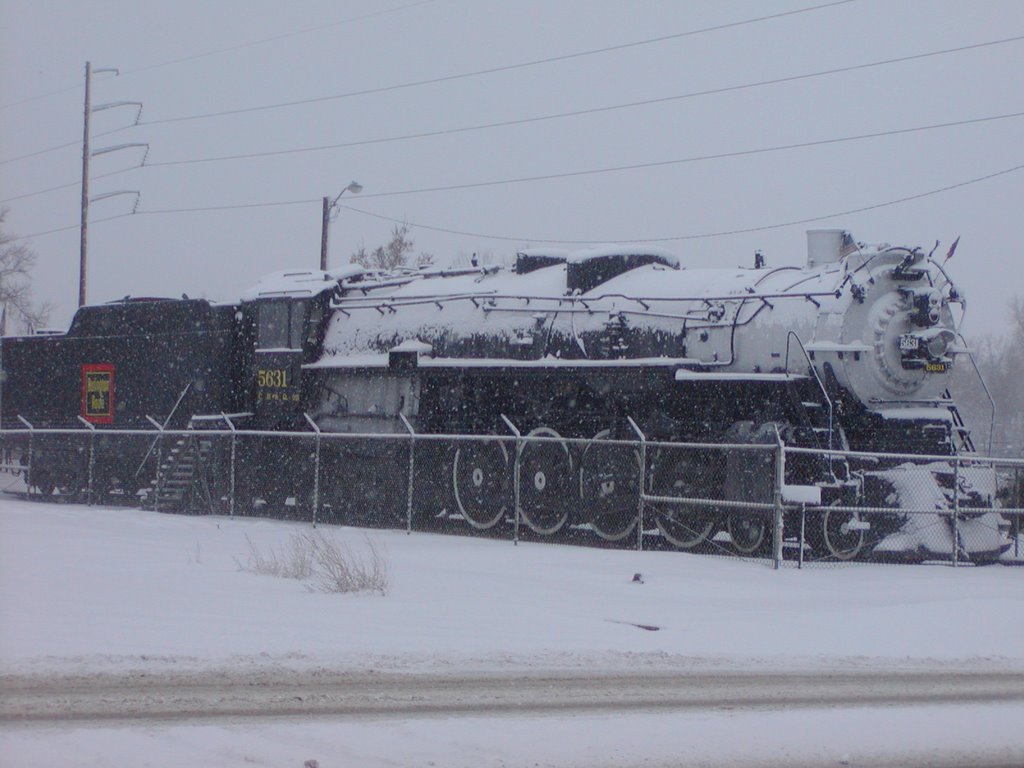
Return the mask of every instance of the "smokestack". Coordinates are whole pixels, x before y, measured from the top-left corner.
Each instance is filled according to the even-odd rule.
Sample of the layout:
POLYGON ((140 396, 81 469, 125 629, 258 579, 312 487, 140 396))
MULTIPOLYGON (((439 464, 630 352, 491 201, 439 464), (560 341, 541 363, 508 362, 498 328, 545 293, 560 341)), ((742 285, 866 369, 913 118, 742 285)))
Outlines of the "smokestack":
POLYGON ((840 229, 821 229, 819 230, 807 230, 808 259, 807 263, 808 269, 839 261, 842 254, 842 249, 844 241, 847 236, 847 231, 840 229))

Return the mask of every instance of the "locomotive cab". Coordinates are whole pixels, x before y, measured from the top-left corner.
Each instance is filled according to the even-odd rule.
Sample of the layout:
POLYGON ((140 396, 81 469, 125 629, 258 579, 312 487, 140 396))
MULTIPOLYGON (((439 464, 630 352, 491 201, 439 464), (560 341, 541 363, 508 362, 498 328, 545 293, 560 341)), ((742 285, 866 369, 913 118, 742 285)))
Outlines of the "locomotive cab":
POLYGON ((303 403, 307 400, 302 366, 319 356, 323 338, 323 321, 330 296, 337 284, 325 273, 315 272, 279 273, 266 277, 243 297, 242 319, 252 338, 252 355, 249 367, 249 393, 252 411, 261 425, 271 427, 304 424, 303 403))

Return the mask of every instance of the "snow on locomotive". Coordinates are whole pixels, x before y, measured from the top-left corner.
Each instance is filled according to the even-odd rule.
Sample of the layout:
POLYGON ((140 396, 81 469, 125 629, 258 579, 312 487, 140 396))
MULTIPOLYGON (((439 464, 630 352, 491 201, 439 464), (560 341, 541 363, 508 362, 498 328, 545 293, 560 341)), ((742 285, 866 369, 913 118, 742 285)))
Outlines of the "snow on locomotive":
MULTIPOLYGON (((859 245, 842 230, 809 231, 806 267, 687 269, 662 249, 613 246, 572 252, 533 250, 520 253, 513 271, 478 269, 469 274, 395 275, 369 280, 359 274, 341 280, 319 359, 308 368, 322 378, 316 417, 330 429, 363 431, 400 412, 424 432, 507 433, 506 418, 524 435, 564 438, 632 437, 629 418, 652 440, 721 443, 773 441, 778 428, 788 444, 807 447, 948 455, 973 448, 947 389, 959 345, 953 308, 964 301, 940 265, 919 249, 859 245)), ((627 452, 614 460, 595 443, 581 451, 544 442, 526 445, 521 456, 520 506, 523 519, 536 533, 551 534, 566 525, 588 524, 605 539, 629 536, 634 527, 637 468, 627 452)), ((934 462, 926 469, 880 467, 852 474, 847 461, 824 474, 804 466, 803 479, 822 486, 825 502, 914 507, 918 485, 939 496, 953 474, 949 463, 934 462)), ((653 459, 648 484, 654 494, 730 500, 750 500, 749 474, 730 470, 728 452, 707 452, 701 457, 674 451, 653 459)), ((499 522, 508 494, 506 450, 493 444, 457 449, 450 473, 455 506, 472 525, 483 529, 499 522)), ((954 534, 928 540, 912 533, 935 523, 895 516, 866 539, 868 525, 847 511, 821 515, 811 538, 831 557, 851 558, 869 542, 874 549, 950 554, 954 534)), ((695 548, 725 528, 735 550, 752 553, 767 545, 767 518, 723 509, 663 505, 653 510, 661 532, 678 548, 695 548)), ((996 555, 1005 544, 995 514, 960 526, 958 546, 981 560, 996 555)), ((962 472, 959 481, 980 504, 992 502, 991 474, 962 472)))
MULTIPOLYGON (((2 426, 78 427, 81 421, 113 429, 212 423, 217 414, 232 414, 232 427, 261 433, 238 443, 236 495, 275 515, 293 512, 310 503, 311 451, 268 435, 276 430, 369 434, 508 435, 510 428, 533 438, 522 443, 516 475, 508 445, 493 440, 423 443, 417 463, 415 507, 428 517, 450 512, 481 530, 508 520, 516 480, 521 520, 539 535, 587 528, 612 541, 635 531, 639 473, 636 451, 603 438, 632 438, 640 428, 648 440, 730 445, 784 440, 791 446, 946 455, 973 450, 947 386, 961 345, 953 310, 964 301, 940 264, 919 249, 860 245, 840 229, 809 232, 806 267, 688 269, 660 248, 607 246, 570 253, 540 249, 520 252, 512 269, 493 267, 372 273, 353 266, 332 273, 299 271, 269 275, 231 306, 184 301, 129 300, 80 310, 67 335, 3 340, 2 426)), ((837 508, 820 516, 810 539, 823 556, 847 559, 870 550, 948 555, 954 546, 978 560, 995 557, 1006 543, 992 512, 980 513, 940 541, 918 535, 928 523, 899 509, 944 509, 954 470, 941 459, 916 469, 885 462, 864 465, 810 458, 791 461, 789 481, 821 487, 823 503, 837 508), (893 514, 864 521, 851 507, 891 507, 893 514)), ((726 450, 655 451, 646 467, 645 488, 655 495, 723 500, 715 505, 659 504, 651 508, 661 534, 680 549, 696 548, 725 530, 734 550, 755 553, 767 544, 766 518, 738 510, 727 502, 753 500, 763 490, 740 454, 726 450)), ((318 495, 341 520, 357 509, 386 508, 404 516, 404 466, 395 440, 325 440, 318 495)), ((37 441, 32 484, 43 492, 75 492, 83 487, 83 470, 65 440, 37 441)), ((142 440, 131 456, 111 452, 91 470, 101 488, 137 489, 145 477, 174 475, 142 440)), ((992 506, 991 473, 960 471, 955 479, 977 506, 992 506)), ((194 455, 193 466, 219 467, 217 455, 194 455)))

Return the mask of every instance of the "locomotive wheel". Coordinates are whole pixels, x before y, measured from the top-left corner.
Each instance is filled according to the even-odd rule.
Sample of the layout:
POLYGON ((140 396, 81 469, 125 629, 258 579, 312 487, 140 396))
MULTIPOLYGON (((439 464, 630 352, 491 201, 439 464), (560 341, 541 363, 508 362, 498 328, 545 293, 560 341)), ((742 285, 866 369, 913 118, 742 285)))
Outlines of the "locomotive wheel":
POLYGON ((610 430, 599 431, 587 446, 580 461, 580 495, 586 516, 592 515, 591 526, 598 536, 608 541, 620 541, 633 532, 638 520, 637 503, 637 482, 639 470, 639 454, 622 446, 603 445, 599 441, 609 438, 610 430), (634 460, 627 459, 631 452, 634 460))
POLYGON ((768 517, 758 514, 731 514, 728 519, 728 532, 732 541, 733 548, 742 555, 748 555, 759 553, 768 542, 768 517))
MULTIPOLYGON (((541 535, 552 535, 562 528, 568 518, 569 510, 567 502, 572 492, 572 461, 568 446, 563 442, 528 442, 523 445, 520 454, 520 513, 525 523, 535 532, 541 535)), ((540 427, 530 432, 527 437, 543 437, 560 438, 559 433, 550 428, 540 427)))
POLYGON ((837 560, 846 561, 855 558, 861 551, 864 545, 864 529, 850 529, 848 524, 855 519, 852 513, 826 510, 821 518, 820 542, 823 547, 822 555, 827 554, 837 560))
POLYGON ((460 445, 455 454, 452 475, 453 490, 458 509, 469 524, 480 531, 490 529, 502 520, 506 512, 508 493, 508 453, 503 443, 489 441, 481 443, 465 443, 460 445))
MULTIPOLYGON (((704 465, 690 452, 665 451, 656 458, 651 481, 652 493, 657 495, 696 498, 720 496, 722 492, 713 488, 708 479, 708 467, 704 465)), ((700 545, 709 539, 714 532, 719 514, 715 507, 687 504, 658 503, 652 505, 657 526, 662 535, 676 547, 683 550, 691 549, 700 545)))

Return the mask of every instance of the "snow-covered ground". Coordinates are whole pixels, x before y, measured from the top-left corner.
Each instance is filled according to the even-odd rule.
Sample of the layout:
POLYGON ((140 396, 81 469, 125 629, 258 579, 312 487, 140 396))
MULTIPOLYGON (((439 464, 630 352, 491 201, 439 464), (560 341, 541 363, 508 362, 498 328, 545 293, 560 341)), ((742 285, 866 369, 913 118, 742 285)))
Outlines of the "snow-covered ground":
MULTIPOLYGON (((205 673, 233 681, 251 675, 379 674, 415 680, 490 675, 500 683, 548 675, 578 683, 588 677, 733 674, 839 676, 846 680, 895 673, 975 673, 1024 680, 1024 571, 1015 567, 874 566, 773 571, 763 564, 662 552, 617 551, 400 532, 321 528, 359 553, 370 537, 385 555, 391 582, 387 596, 317 592, 305 582, 254 574, 240 568, 254 547, 279 550, 310 526, 258 519, 172 516, 143 511, 0 500, 0 669, 8 700, 13 686, 73 679, 164 680, 205 673)), ((925 701, 755 705, 666 706, 643 702, 599 707, 436 711, 255 717, 250 713, 210 719, 128 717, 113 704, 111 719, 0 721, 0 766, 154 765, 295 766, 316 758, 321 766, 508 766, 809 764, 889 765, 1024 764, 1024 690, 1017 696, 936 704, 925 701)))

